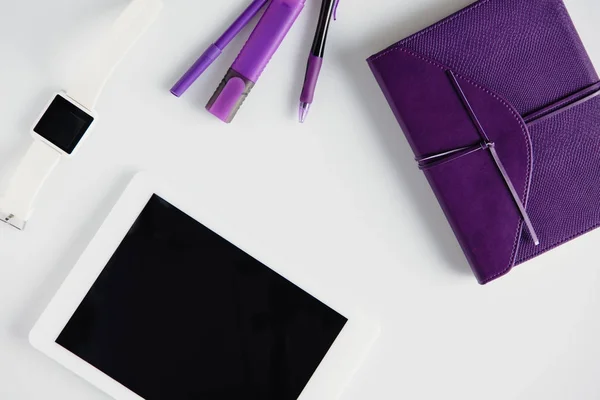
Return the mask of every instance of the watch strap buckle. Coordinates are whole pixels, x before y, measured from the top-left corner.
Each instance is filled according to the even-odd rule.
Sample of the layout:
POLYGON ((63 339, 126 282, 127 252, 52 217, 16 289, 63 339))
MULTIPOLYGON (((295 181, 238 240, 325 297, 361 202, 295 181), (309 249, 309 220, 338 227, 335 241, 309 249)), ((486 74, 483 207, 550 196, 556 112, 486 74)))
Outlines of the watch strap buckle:
POLYGON ((6 213, 0 210, 0 221, 1 221, 19 230, 24 230, 24 229, 26 225, 26 221, 16 217, 14 214, 10 213, 6 213))

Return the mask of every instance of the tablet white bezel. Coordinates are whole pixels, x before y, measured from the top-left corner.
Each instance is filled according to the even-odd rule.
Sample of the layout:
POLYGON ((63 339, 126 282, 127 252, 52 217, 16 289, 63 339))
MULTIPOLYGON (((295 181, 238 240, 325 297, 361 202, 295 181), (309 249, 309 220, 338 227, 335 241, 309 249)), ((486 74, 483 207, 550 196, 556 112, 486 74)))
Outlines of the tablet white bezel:
MULTIPOLYGON (((31 344, 37 349, 117 400, 145 400, 110 377, 54 342, 72 316, 153 194, 157 195, 198 221, 211 220, 194 211, 197 207, 191 197, 183 196, 164 182, 159 182, 144 174, 138 174, 129 185, 107 218, 30 333, 29 338, 31 344)), ((298 400, 309 400, 338 399, 367 354, 379 333, 378 326, 364 317, 354 305, 331 301, 326 294, 316 290, 312 290, 309 282, 296 282, 273 266, 268 266, 273 270, 344 315, 348 322, 304 389, 298 400)), ((227 235, 211 226, 205 225, 225 239, 227 235)), ((242 247, 238 246, 241 250, 251 253, 242 247)))

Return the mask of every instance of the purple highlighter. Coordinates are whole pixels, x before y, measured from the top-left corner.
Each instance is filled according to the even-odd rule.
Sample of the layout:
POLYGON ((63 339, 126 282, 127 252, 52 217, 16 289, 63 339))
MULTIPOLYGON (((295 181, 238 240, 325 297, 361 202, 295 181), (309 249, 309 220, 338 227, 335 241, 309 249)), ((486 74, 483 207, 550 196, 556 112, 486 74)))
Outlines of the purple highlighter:
POLYGON ((171 90, 172 95, 180 97, 222 53, 227 46, 241 31, 256 15, 267 2, 269 0, 254 0, 250 5, 215 43, 210 46, 174 86, 171 90))
POLYGON ((305 5, 305 0, 272 0, 266 11, 247 42, 207 105, 207 110, 223 121, 228 123, 232 121, 243 102, 257 81, 273 55, 277 50, 296 20, 305 5))

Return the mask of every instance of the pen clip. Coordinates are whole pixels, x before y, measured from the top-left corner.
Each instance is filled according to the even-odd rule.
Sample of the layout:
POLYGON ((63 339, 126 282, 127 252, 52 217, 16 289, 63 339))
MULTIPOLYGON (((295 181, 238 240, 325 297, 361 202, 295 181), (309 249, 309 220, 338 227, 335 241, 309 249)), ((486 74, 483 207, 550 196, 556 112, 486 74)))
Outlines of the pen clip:
POLYGON ((335 0, 334 7, 333 16, 335 21, 336 19, 337 21, 337 14, 338 8, 340 1, 341 0, 335 0))

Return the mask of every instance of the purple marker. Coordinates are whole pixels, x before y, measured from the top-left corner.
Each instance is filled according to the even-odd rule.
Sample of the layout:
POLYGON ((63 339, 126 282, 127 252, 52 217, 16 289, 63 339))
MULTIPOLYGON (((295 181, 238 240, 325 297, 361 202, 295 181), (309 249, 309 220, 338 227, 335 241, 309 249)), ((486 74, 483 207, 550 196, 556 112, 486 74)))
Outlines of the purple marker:
POLYGON ((277 50, 304 7, 305 0, 272 0, 266 11, 247 42, 206 107, 208 111, 226 123, 231 122, 247 96, 257 81, 273 55, 277 50))
POLYGON ((236 20, 219 39, 206 50, 201 56, 173 87, 170 92, 179 98, 201 75, 221 54, 227 46, 256 15, 268 0, 254 0, 250 5, 236 20))

